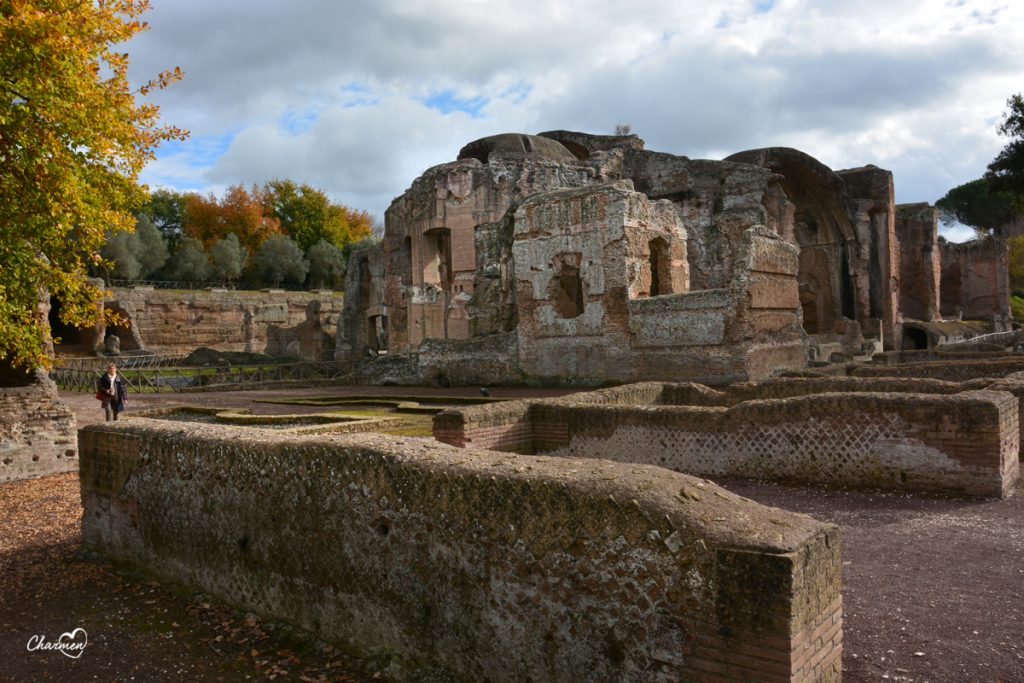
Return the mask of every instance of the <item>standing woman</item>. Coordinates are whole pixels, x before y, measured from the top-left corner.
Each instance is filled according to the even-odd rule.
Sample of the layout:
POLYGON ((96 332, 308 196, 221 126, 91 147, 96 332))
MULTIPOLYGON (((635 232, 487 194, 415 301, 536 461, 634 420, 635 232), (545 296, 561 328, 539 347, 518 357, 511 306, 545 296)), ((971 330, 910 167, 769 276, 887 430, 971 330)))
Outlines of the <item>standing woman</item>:
POLYGON ((101 399, 106 421, 117 420, 119 413, 123 411, 127 401, 127 386, 123 378, 117 374, 117 366, 112 363, 107 366, 107 373, 102 375, 98 383, 97 397, 101 399))

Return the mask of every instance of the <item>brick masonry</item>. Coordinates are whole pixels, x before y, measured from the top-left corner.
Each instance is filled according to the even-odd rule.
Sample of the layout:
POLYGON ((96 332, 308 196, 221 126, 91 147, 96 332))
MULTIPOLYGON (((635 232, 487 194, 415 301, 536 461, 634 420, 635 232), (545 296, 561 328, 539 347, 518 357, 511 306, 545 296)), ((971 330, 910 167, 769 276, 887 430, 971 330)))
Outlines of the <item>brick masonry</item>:
MULTIPOLYGON (((694 385, 660 385, 648 383, 621 388, 617 403, 580 401, 580 394, 560 399, 512 402, 500 405, 448 410, 435 417, 434 433, 437 440, 458 445, 543 453, 574 458, 595 458, 656 465, 700 476, 730 476, 948 493, 958 495, 1005 497, 1011 493, 1019 475, 1020 435, 1017 398, 1009 391, 979 390, 949 394, 925 393, 829 393, 745 401, 723 408, 707 388, 694 385), (627 401, 630 394, 657 394, 656 400, 627 401), (666 394, 673 401, 699 402, 704 405, 663 405, 666 394)), ((724 393, 721 402, 731 403, 724 393)))
POLYGON ((108 557, 221 596, 260 613, 293 622, 366 655, 391 655, 394 662, 470 680, 682 680, 839 681, 842 644, 839 541, 837 527, 742 499, 706 481, 654 467, 461 449, 420 440, 368 435, 303 437, 261 434, 230 427, 170 425, 137 418, 126 424, 88 426, 81 433, 84 544, 108 557))
POLYGON ((78 468, 78 453, 75 417, 69 408, 60 402, 56 386, 43 372, 37 371, 34 382, 25 386, 0 388, 0 483, 15 480, 74 470, 78 468))

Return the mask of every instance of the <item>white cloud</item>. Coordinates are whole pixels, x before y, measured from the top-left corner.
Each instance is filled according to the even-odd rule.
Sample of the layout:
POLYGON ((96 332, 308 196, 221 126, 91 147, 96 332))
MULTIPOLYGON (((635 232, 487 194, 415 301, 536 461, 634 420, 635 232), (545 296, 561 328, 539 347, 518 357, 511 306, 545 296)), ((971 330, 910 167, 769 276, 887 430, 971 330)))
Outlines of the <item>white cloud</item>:
POLYGON ((186 79, 158 95, 166 121, 193 129, 193 140, 162 155, 146 176, 164 184, 212 189, 279 176, 319 185, 339 200, 378 214, 429 165, 451 160, 465 142, 491 133, 562 128, 604 133, 625 121, 654 149, 712 159, 755 146, 796 146, 837 169, 871 163, 894 170, 898 201, 934 201, 952 186, 979 176, 1003 143, 994 132, 1007 96, 1019 90, 1024 64, 1024 3, 1008 0, 863 0, 855 4, 815 0, 730 0, 712 3, 518 0, 336 2, 312 0, 286 4, 254 0, 243 5, 193 0, 155 0, 149 19, 153 29, 132 43, 133 74, 147 75, 176 64, 184 67, 186 79), (424 106, 424 99, 438 95, 477 104, 477 116, 424 106))

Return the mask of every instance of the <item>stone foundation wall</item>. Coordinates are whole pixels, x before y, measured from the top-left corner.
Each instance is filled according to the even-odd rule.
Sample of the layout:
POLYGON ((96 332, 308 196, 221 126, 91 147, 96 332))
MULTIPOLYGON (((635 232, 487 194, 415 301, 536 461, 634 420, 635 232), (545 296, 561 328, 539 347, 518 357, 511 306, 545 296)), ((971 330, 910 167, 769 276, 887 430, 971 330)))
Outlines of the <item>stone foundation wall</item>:
POLYGON ((656 465, 690 474, 838 484, 1004 498, 1011 493, 1018 477, 1020 436, 1017 398, 1007 391, 968 391, 950 395, 902 393, 830 393, 781 399, 751 400, 729 407, 634 405, 588 405, 570 402, 577 397, 448 410, 435 417, 435 439, 456 445, 524 450, 572 458, 595 458, 656 465))
MULTIPOLYGON (((312 302, 319 301, 320 305, 316 312, 318 326, 333 337, 344 298, 340 293, 230 291, 134 289, 112 289, 112 296, 103 303, 106 307, 121 311, 131 324, 129 328, 116 328, 112 331, 122 337, 121 350, 142 349, 161 354, 187 353, 199 347, 208 347, 224 351, 266 352, 268 345, 268 334, 271 329, 297 327, 307 322, 307 309, 312 302)), ((333 359, 334 350, 322 349, 323 360, 333 359)), ((102 344, 103 332, 97 336, 102 344)))
POLYGON ((34 382, 26 386, 0 388, 0 483, 14 480, 76 470, 78 465, 75 417, 69 408, 60 402, 56 385, 42 373, 38 373, 34 382))
POLYGON ((430 670, 443 679, 640 681, 679 680, 839 681, 842 636, 838 529, 803 516, 757 505, 704 481, 653 467, 463 450, 421 440, 366 435, 303 437, 258 434, 240 428, 164 425, 140 418, 125 424, 91 426, 81 431, 84 544, 115 561, 140 566, 160 576, 208 591, 273 618, 287 620, 366 655, 394 655, 388 675, 400 678, 430 670))

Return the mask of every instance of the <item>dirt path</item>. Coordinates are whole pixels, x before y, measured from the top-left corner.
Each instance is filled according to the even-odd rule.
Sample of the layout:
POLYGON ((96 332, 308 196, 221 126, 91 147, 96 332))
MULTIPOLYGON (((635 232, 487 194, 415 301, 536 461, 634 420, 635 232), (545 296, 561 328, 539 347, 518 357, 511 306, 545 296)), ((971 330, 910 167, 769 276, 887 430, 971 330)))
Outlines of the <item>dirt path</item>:
POLYGON ((762 482, 732 481, 722 483, 728 489, 764 504, 804 513, 840 525, 843 558, 842 591, 844 602, 844 681, 1024 682, 1024 562, 1024 490, 1020 485, 1012 499, 1001 501, 971 501, 885 493, 873 493, 784 486, 762 482))

